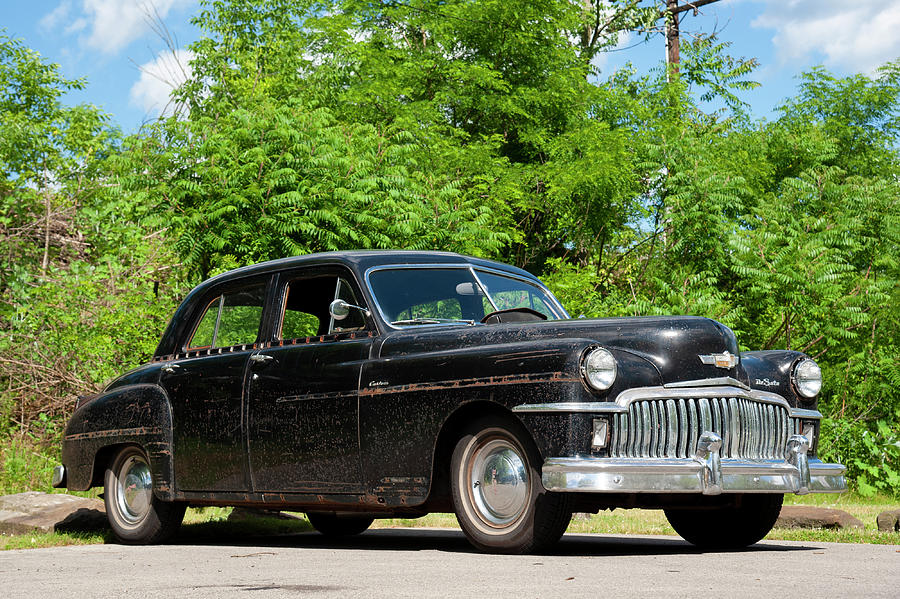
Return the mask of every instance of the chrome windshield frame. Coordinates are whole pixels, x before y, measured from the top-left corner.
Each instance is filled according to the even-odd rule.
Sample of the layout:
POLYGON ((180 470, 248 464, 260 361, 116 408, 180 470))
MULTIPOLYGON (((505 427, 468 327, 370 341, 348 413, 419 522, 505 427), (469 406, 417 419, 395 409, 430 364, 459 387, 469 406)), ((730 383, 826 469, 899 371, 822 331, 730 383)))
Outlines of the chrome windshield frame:
POLYGON ((372 266, 364 272, 364 281, 377 313, 386 327, 393 330, 407 330, 411 328, 428 328, 467 325, 469 321, 457 323, 445 323, 401 326, 393 325, 384 312, 378 297, 372 286, 370 277, 373 272, 388 270, 432 270, 439 269, 448 270, 455 269, 468 270, 484 296, 488 299, 489 303, 496 309, 496 304, 476 272, 479 271, 516 280, 532 286, 543 292, 550 301, 546 303, 558 320, 566 320, 571 318, 559 301, 545 285, 536 279, 531 279, 504 270, 466 263, 418 263, 414 264, 395 264, 372 266))

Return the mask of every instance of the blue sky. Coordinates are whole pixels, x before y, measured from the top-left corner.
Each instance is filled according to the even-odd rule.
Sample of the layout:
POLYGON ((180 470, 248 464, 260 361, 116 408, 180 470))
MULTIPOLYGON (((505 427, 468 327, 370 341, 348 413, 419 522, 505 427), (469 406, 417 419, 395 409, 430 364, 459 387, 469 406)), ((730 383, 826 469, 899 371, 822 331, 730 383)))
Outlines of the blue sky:
MULTIPOLYGON (((127 133, 135 130, 165 109, 170 83, 177 82, 189 68, 186 46, 200 34, 188 21, 200 4, 193 0, 1 0, 0 25, 9 36, 19 38, 53 62, 60 63, 64 76, 87 78, 87 89, 70 94, 65 100, 70 103, 87 102, 102 106, 127 133), (155 31, 147 14, 157 14, 175 43, 173 54, 155 31)), ((873 74, 880 64, 900 57, 900 0, 724 0, 701 9, 699 15, 688 14, 682 23, 682 34, 719 31, 720 39, 731 42, 733 56, 758 58, 760 65, 753 78, 763 86, 742 95, 756 117, 773 118, 773 110, 796 90, 796 75, 819 63, 838 75, 857 73, 873 74)), ((658 35, 645 44, 631 47, 637 40, 622 38, 618 50, 601 56, 599 64, 607 74, 631 61, 639 71, 646 71, 664 58, 664 40, 658 35)))

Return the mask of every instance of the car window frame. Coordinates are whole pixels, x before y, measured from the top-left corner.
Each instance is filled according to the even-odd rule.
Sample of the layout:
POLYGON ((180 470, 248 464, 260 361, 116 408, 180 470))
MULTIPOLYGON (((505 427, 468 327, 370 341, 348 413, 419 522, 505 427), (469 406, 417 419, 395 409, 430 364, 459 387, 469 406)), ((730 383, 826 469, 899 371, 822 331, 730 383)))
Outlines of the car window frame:
MULTIPOLYGON (((190 320, 192 325, 186 328, 182 340, 177 345, 178 353, 193 353, 207 351, 220 350, 237 347, 258 346, 262 341, 265 325, 269 316, 272 297, 274 276, 270 274, 256 275, 225 281, 209 289, 196 304, 197 308, 192 312, 190 320), (263 288, 263 295, 262 308, 256 338, 251 342, 243 344, 218 347, 190 347, 189 345, 205 315, 212 304, 229 293, 261 284, 263 288)), ((217 321, 221 316, 221 312, 217 317, 217 321)))
MULTIPOLYGON (((342 279, 347 282, 359 302, 361 307, 365 308, 371 303, 360 285, 354 272, 344 264, 338 263, 331 264, 319 264, 285 270, 278 273, 274 285, 271 317, 269 329, 264 338, 267 343, 277 344, 291 340, 281 337, 288 293, 289 285, 295 281, 323 276, 333 276, 338 280, 342 279)), ((370 336, 378 333, 378 328, 374 318, 363 313, 364 326, 362 330, 353 332, 349 331, 333 332, 329 321, 329 332, 322 335, 315 335, 306 338, 311 339, 330 337, 347 334, 365 334, 370 336)), ((336 283, 335 288, 335 294, 338 288, 336 283)))

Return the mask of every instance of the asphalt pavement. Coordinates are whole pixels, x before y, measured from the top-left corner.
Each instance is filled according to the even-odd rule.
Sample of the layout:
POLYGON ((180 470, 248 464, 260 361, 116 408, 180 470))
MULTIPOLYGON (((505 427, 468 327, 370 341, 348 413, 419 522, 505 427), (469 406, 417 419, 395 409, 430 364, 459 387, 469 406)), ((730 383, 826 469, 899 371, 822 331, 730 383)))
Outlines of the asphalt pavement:
POLYGON ((741 552, 703 553, 675 537, 567 534, 552 552, 540 555, 512 556, 480 554, 471 549, 459 531, 442 529, 378 529, 338 542, 314 533, 246 539, 227 538, 201 544, 173 544, 158 546, 91 545, 1 552, 0 557, 0 593, 5 598, 34 597, 187 597, 192 598, 367 597, 476 597, 485 599, 543 597, 791 597, 821 599, 831 597, 900 597, 900 545, 863 545, 808 542, 765 541, 741 552))

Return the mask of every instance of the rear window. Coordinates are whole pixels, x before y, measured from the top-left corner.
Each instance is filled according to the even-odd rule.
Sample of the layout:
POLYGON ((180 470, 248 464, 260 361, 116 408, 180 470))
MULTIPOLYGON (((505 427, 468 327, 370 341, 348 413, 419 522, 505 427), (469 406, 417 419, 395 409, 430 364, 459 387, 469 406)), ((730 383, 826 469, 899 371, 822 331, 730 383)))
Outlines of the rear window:
POLYGON ((259 331, 265 296, 265 286, 260 284, 254 286, 226 293, 215 298, 209 303, 198 323, 188 345, 188 349, 219 348, 256 343, 259 331))

